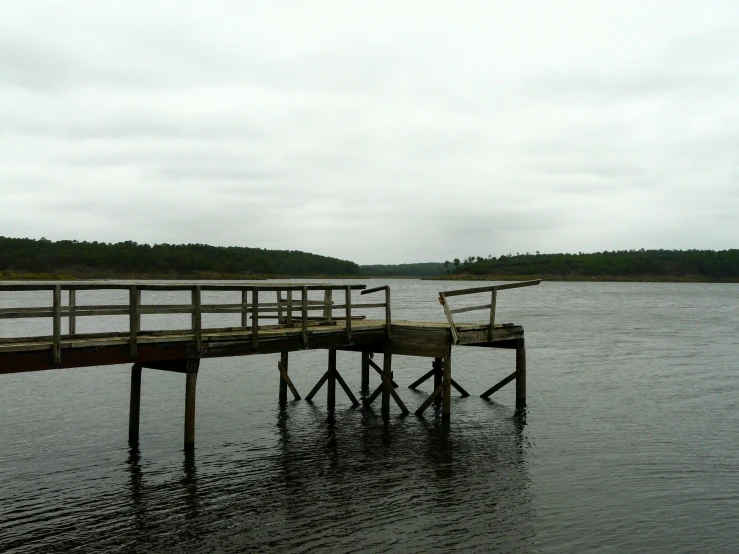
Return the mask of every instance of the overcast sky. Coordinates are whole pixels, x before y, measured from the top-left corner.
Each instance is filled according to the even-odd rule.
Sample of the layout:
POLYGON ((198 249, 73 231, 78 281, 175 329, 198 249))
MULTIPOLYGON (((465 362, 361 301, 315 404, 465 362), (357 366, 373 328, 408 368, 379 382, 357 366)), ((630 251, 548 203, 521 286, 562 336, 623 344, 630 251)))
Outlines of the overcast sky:
POLYGON ((466 256, 526 252, 569 252, 640 248, 738 248, 739 226, 739 2, 560 1, 462 2, 200 2, 47 2, 0 0, 0 235, 32 238, 214 244, 302 250, 367 263, 438 261, 466 256))

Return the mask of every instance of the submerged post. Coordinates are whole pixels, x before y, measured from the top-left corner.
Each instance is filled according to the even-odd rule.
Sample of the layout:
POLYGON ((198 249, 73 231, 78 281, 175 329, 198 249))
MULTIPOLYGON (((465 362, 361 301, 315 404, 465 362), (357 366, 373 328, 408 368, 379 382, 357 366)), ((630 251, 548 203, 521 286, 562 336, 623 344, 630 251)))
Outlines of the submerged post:
POLYGON ((525 340, 522 338, 517 340, 516 349, 516 403, 519 405, 526 405, 526 363, 525 340))
POLYGON ((444 387, 443 391, 442 410, 442 419, 446 420, 450 419, 451 399, 451 352, 450 350, 444 358, 443 367, 443 383, 444 387))
POLYGON ((196 358, 188 360, 186 364, 186 397, 185 416, 184 447, 185 451, 193 451, 195 438, 195 411, 196 389, 196 383, 200 360, 196 358))
MULTIPOLYGON (((434 359, 433 363, 434 375, 434 391, 442 384, 443 378, 443 359, 438 357, 434 359)), ((437 396, 436 399, 437 402, 441 400, 441 397, 437 396)))
MULTIPOLYGON (((279 402, 282 403, 287 401, 287 383, 284 378, 280 375, 279 394, 279 402)), ((288 371, 289 354, 288 351, 282 351, 281 354, 281 362, 283 370, 287 375, 288 371)))
POLYGON ((334 410, 335 406, 336 388, 336 348, 329 348, 328 353, 328 363, 327 396, 327 407, 330 412, 334 410))
POLYGON ((363 391, 367 391, 369 388, 369 377, 370 363, 369 365, 370 353, 368 352, 361 352, 361 387, 363 391))
POLYGON ((389 415, 390 405, 390 399, 392 384, 392 371, 391 367, 392 361, 392 355, 389 344, 386 344, 384 352, 383 369, 382 409, 382 415, 385 416, 389 415))
POLYGON ((142 365, 138 363, 134 363, 131 370, 130 412, 129 413, 129 444, 134 445, 138 443, 139 439, 140 415, 140 399, 141 385, 142 365))

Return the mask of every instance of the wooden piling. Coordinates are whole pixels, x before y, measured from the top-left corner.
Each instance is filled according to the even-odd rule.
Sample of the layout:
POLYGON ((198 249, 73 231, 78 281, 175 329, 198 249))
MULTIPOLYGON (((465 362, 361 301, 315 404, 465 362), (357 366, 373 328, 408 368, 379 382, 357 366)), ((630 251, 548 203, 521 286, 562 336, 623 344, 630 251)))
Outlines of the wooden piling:
POLYGON ((336 349, 331 347, 328 351, 328 369, 327 392, 327 407, 329 411, 333 411, 335 407, 336 385, 336 349))
POLYGON ((525 339, 518 339, 516 349, 516 401, 518 405, 525 405, 526 401, 526 362, 525 339))
POLYGON ((392 387, 392 354, 388 344, 386 346, 384 351, 383 372, 384 377, 383 381, 382 404, 382 415, 389 415, 390 405, 390 390, 392 387))
POLYGON ((368 391, 369 387, 369 360, 370 352, 361 352, 361 388, 364 394, 368 391))
POLYGON ((129 415, 129 443, 133 445, 137 444, 139 440, 140 414, 140 401, 141 385, 142 365, 138 363, 134 363, 132 367, 131 374, 130 408, 129 415))
MULTIPOLYGON (((442 358, 435 357, 433 363, 432 363, 434 371, 434 391, 442 384, 443 380, 443 362, 442 358)), ((437 401, 441 401, 441 396, 437 396, 436 399, 437 401)))
POLYGON ((200 360, 196 358, 188 360, 186 366, 186 385, 185 418, 184 441, 184 447, 185 451, 193 451, 195 440, 195 411, 196 389, 196 383, 200 360))
MULTIPOLYGON (((279 402, 287 402, 287 383, 284 378, 280 375, 279 394, 279 402)), ((282 351, 281 354, 281 358, 280 360, 282 368, 287 375, 288 369, 289 355, 288 351, 282 351)))
POLYGON ((443 383, 444 387, 443 391, 442 408, 442 419, 446 420, 450 419, 451 401, 451 350, 444 359, 443 366, 443 383))

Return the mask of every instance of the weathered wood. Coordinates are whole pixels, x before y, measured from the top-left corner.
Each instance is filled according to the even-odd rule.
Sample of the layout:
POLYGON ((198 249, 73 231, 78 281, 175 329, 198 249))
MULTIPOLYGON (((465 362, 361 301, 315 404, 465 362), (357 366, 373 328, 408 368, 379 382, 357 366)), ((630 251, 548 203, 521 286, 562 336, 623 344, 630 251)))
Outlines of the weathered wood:
POLYGON ((365 407, 369 408, 372 404, 382 392, 385 387, 384 381, 381 380, 381 383, 365 401, 364 404, 365 407))
POLYGON ((435 374, 435 368, 432 368, 432 369, 410 385, 409 386, 408 388, 412 389, 416 389, 418 385, 422 384, 424 382, 435 374))
POLYGON ((459 344, 459 338, 452 315, 448 306, 444 293, 439 293, 439 301, 442 305, 449 324, 452 337, 454 344, 459 344))
POLYGON ((451 314, 455 314, 486 309, 490 308, 492 304, 485 304, 483 305, 479 305, 467 307, 452 309, 449 310, 451 314))
POLYGON ((526 364, 525 339, 519 339, 516 351, 516 401, 518 405, 525 405, 526 401, 526 364))
POLYGON ((308 304, 307 291, 307 287, 303 287, 302 291, 301 308, 301 315, 302 333, 301 335, 303 347, 307 347, 308 343, 308 334, 307 330, 308 318, 307 310, 308 304))
POLYGON ((442 419, 450 419, 451 403, 451 351, 444 357, 443 368, 444 372, 443 377, 444 388, 442 402, 442 419))
POLYGON ((435 357, 433 363, 432 361, 432 365, 434 372, 434 391, 442 383, 443 379, 443 358, 439 357, 435 357))
POLYGON ((258 342, 259 336, 259 321, 258 298, 259 290, 256 286, 252 291, 252 313, 251 317, 252 319, 251 323, 252 341, 252 349, 257 352, 259 344, 258 342))
POLYGON ((416 415, 421 416, 425 411, 437 397, 437 396, 443 392, 444 388, 444 384, 442 381, 436 388, 432 393, 422 404, 415 412, 416 415))
POLYGON ((333 319, 332 298, 332 291, 329 289, 327 289, 324 294, 324 316, 329 323, 333 319))
POLYGON ((494 393, 499 390, 507 384, 514 380, 517 376, 517 372, 514 372, 480 395, 483 398, 487 398, 494 393))
POLYGON ((336 377, 336 349, 332 348, 328 350, 328 364, 327 395, 327 407, 329 411, 333 411, 335 407, 336 377))
POLYGON ((140 331, 141 321, 140 313, 139 313, 141 302, 141 292, 135 284, 129 288, 129 345, 130 359, 133 360, 136 358, 138 349, 138 335, 140 331))
POLYGON ((340 374, 336 369, 335 371, 335 376, 337 380, 347 396, 348 396, 354 406, 358 406, 359 402, 340 374))
POLYGON ((361 354, 361 388, 364 393, 369 389, 369 383, 370 353, 362 351, 361 354))
POLYGON ((286 324, 291 327, 293 323, 293 291, 288 289, 287 294, 287 305, 286 324))
POLYGON ((345 291, 345 322, 346 338, 347 342, 351 342, 352 338, 352 315, 351 294, 351 290, 349 286, 346 286, 345 291))
POLYGON ((69 334, 72 335, 76 334, 76 318, 75 314, 76 302, 76 291, 71 289, 68 293, 68 304, 69 308, 68 327, 69 334))
POLYGON ((248 307, 249 309, 248 300, 248 290, 245 289, 241 291, 242 296, 241 309, 241 327, 247 328, 248 324, 248 307))
POLYGON ((277 315, 278 323, 280 324, 284 323, 283 318, 283 311, 282 294, 281 290, 276 292, 277 298, 277 315))
POLYGON ((386 298, 385 303, 385 315, 386 319, 387 335, 388 341, 390 341, 392 337, 392 328, 391 305, 390 288, 388 285, 385 290, 385 294, 386 298))
POLYGON ((497 298, 497 288, 493 288, 491 292, 491 299, 489 319, 489 327, 487 337, 487 341, 492 341, 493 337, 495 317, 497 298))
POLYGON ((452 378, 450 382, 453 387, 464 397, 466 397, 470 396, 468 392, 452 378))
POLYGON ((134 363, 131 370, 131 383, 130 398, 129 421, 129 443, 133 445, 137 444, 139 440, 140 414, 141 377, 142 373, 142 365, 134 363))
POLYGON ((486 292, 492 291, 494 289, 500 290, 531 286, 540 284, 541 279, 498 285, 455 290, 449 291, 444 291, 443 294, 447 297, 470 294, 486 292))
POLYGON ((61 361, 61 285, 56 285, 53 290, 53 360, 54 364, 59 364, 61 361))
POLYGON ((194 450, 195 436, 195 413, 196 385, 200 359, 194 358, 187 361, 186 386, 185 415, 184 444, 185 451, 190 451, 194 450))
POLYGON ((291 380, 288 374, 287 357, 287 353, 285 353, 284 359, 277 363, 281 375, 280 388, 280 401, 283 402, 287 401, 286 389, 283 395, 283 386, 285 385, 290 388, 290 390, 293 395, 295 400, 300 400, 301 398, 297 390, 291 380))
POLYGON ((375 287, 368 289, 362 290, 361 295, 369 294, 383 290, 387 288, 387 284, 382 286, 375 287))
MULTIPOLYGON (((371 367, 382 377, 384 372, 383 373, 383 369, 378 366, 372 359, 368 359, 368 362, 371 367)), ((394 381, 392 377, 393 377, 392 372, 390 374, 390 382, 394 388, 397 388, 399 385, 394 381)))
POLYGON ((278 367, 280 371, 281 375, 279 386, 279 402, 286 402, 287 398, 287 379, 284 377, 287 375, 289 367, 289 353, 290 352, 286 351, 281 352, 281 358, 278 367))
POLYGON ((394 388, 392 382, 392 354, 388 347, 383 354, 383 368, 382 377, 385 385, 383 389, 382 398, 382 412, 385 416, 389 414, 390 402, 390 390, 394 388))
POLYGON ((329 373, 327 370, 319 380, 313 388, 305 398, 306 401, 311 401, 315 395, 320 389, 329 377, 329 373))

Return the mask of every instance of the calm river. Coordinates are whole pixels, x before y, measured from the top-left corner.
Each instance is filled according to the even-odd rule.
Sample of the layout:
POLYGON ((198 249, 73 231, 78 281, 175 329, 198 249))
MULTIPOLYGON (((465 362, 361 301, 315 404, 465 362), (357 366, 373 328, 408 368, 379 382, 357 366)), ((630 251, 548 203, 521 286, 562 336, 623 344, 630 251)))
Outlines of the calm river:
MULTIPOLYGON (((497 321, 523 324, 527 336, 528 408, 516 414, 513 384, 485 400, 476 396, 514 370, 515 351, 454 347, 454 378, 474 395, 466 399, 453 395, 451 425, 446 430, 432 408, 423 419, 399 416, 396 406, 388 423, 375 412, 355 409, 338 390, 336 421, 328 423, 323 390, 312 404, 300 401, 278 406, 277 355, 204 360, 198 380, 196 451, 191 458, 182 453, 184 378, 180 374, 143 370, 140 448, 131 451, 127 443, 130 371, 128 365, 0 375, 0 552, 418 552, 482 551, 519 552, 649 552, 739 551, 739 284, 543 283, 539 286, 500 292, 497 321)), ((394 319, 444 320, 437 290, 459 288, 459 283, 392 280, 394 319)), ((428 359, 395 357, 393 367, 401 396, 412 411, 430 394, 431 380, 414 392, 405 387, 431 368, 428 359)), ((304 396, 326 368, 326 351, 292 353, 289 372, 304 396)), ((360 389, 360 356, 339 352, 337 367, 354 391, 360 389)), ((19 320, 4 320, 0 336, 21 332, 19 320)), ((40 304, 39 296, 27 296, 26 305, 40 304)), ((367 280, 368 286, 389 282, 367 280)))

